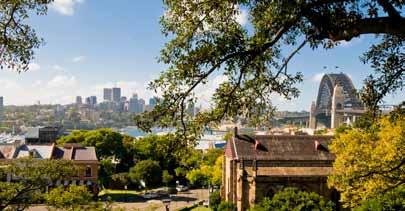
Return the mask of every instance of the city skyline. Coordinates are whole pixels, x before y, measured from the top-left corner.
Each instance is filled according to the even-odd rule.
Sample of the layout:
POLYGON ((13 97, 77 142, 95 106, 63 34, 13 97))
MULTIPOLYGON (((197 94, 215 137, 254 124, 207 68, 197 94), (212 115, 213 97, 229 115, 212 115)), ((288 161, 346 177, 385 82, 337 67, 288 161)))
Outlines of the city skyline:
MULTIPOLYGON (((64 4, 57 0, 51 7, 47 16, 38 17, 34 16, 30 21, 40 36, 45 39, 46 44, 36 51, 36 58, 30 65, 30 71, 19 74, 6 69, 0 70, 0 96, 4 96, 4 105, 28 105, 35 104, 39 101, 43 104, 68 104, 74 102, 76 96, 95 96, 99 99, 103 99, 103 87, 122 87, 122 96, 131 96, 136 92, 140 98, 146 99, 156 94, 146 89, 148 82, 157 78, 160 72, 165 70, 166 66, 157 62, 160 50, 168 39, 160 32, 159 17, 164 13, 163 2, 155 1, 141 4, 128 0, 122 0, 119 5, 107 0, 93 1, 84 0, 78 1, 69 0, 70 4, 64 4), (108 12, 100 14, 100 10, 108 12)), ((363 80, 371 71, 370 65, 364 65, 358 58, 375 40, 374 36, 362 36, 349 42, 344 42, 334 49, 313 51, 309 48, 304 48, 301 53, 294 58, 289 65, 289 71, 295 72, 300 71, 304 73, 304 81, 297 86, 301 91, 300 97, 291 101, 287 101, 275 95, 272 103, 277 106, 279 110, 308 110, 316 94, 322 73, 343 72, 350 75, 356 88, 360 88, 363 80)), ((203 107, 207 107, 209 103, 209 97, 219 83, 226 79, 219 73, 210 79, 206 86, 197 90, 203 107)), ((396 95, 386 97, 386 104, 394 104, 405 98, 405 93, 397 93, 396 95)), ((248 28, 250 19, 242 7, 238 21, 248 28)))

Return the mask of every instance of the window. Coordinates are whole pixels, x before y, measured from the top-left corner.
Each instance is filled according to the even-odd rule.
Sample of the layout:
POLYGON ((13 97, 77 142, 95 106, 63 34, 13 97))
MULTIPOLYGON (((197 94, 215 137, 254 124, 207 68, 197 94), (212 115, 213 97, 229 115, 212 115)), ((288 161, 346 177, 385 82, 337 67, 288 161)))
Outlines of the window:
POLYGON ((87 166, 85 172, 85 176, 87 177, 91 177, 92 175, 92 170, 90 166, 87 166))

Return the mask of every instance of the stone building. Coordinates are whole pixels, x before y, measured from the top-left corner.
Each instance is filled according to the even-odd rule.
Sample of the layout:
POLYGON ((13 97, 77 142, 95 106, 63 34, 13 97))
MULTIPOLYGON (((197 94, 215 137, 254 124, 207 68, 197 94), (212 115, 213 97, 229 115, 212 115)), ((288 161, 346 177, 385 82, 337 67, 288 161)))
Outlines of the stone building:
POLYGON ((331 140, 330 136, 287 135, 254 136, 238 135, 228 140, 225 152, 223 170, 223 178, 221 192, 222 198, 233 203, 237 206, 238 211, 247 209, 254 204, 259 202, 265 197, 271 197, 278 191, 286 187, 295 187, 302 190, 315 192, 335 202, 338 202, 338 192, 328 189, 326 182, 327 176, 331 174, 332 170, 332 163, 335 157, 329 152, 327 147, 331 140))

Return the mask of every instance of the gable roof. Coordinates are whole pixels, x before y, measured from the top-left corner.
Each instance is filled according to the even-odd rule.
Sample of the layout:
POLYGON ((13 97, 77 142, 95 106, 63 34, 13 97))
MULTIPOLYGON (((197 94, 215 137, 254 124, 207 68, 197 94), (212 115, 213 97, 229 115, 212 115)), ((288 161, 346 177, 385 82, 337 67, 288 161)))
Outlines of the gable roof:
POLYGON ((0 159, 12 159, 14 156, 14 154, 16 150, 16 146, 13 144, 1 144, 0 147, 0 159))
POLYGON ((329 143, 331 142, 332 136, 319 136, 297 135, 258 135, 254 136, 238 135, 228 141, 225 151, 225 156, 236 159, 249 160, 272 160, 276 161, 291 160, 303 161, 305 160, 334 161, 335 157, 327 148, 329 143))
POLYGON ((15 158, 27 157, 30 156, 30 151, 34 153, 34 158, 45 159, 51 159, 52 157, 53 152, 54 148, 54 144, 50 144, 52 145, 23 145, 18 148, 16 153, 15 158))
POLYGON ((61 159, 79 161, 98 161, 94 147, 84 147, 77 145, 67 145, 63 147, 56 147, 54 154, 55 159, 61 159))

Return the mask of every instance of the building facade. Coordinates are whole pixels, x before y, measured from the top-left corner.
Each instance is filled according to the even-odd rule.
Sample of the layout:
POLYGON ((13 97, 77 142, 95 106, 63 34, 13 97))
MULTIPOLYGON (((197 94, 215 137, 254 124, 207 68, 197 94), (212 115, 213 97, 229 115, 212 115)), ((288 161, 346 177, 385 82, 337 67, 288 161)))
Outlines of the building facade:
POLYGON ((112 101, 112 89, 110 88, 104 88, 103 91, 103 97, 104 101, 112 101))
POLYGON ((115 102, 120 102, 121 96, 121 88, 112 88, 112 100, 115 102))
MULTIPOLYGON (((78 174, 74 177, 65 178, 54 182, 48 186, 50 188, 58 186, 81 185, 86 185, 95 195, 98 191, 98 187, 97 183, 98 179, 98 170, 99 164, 94 147, 83 147, 77 144, 68 144, 62 147, 57 146, 54 144, 23 144, 19 141, 11 144, 0 144, 0 164, 5 164, 14 159, 26 157, 31 157, 37 159, 60 159, 72 161, 73 165, 78 166, 79 170, 78 174)), ((12 183, 12 177, 7 175, 7 181, 12 183)))
POLYGON ((335 159, 334 155, 330 153, 327 147, 331 140, 330 136, 287 135, 257 136, 237 135, 228 140, 225 151, 221 192, 222 198, 237 205, 237 211, 246 210, 253 205, 260 202, 265 197, 271 197, 278 191, 286 187, 295 187, 302 190, 315 192, 333 201, 337 204, 338 200, 338 193, 328 188, 326 182, 327 176, 331 174, 332 170, 332 163, 335 159))

